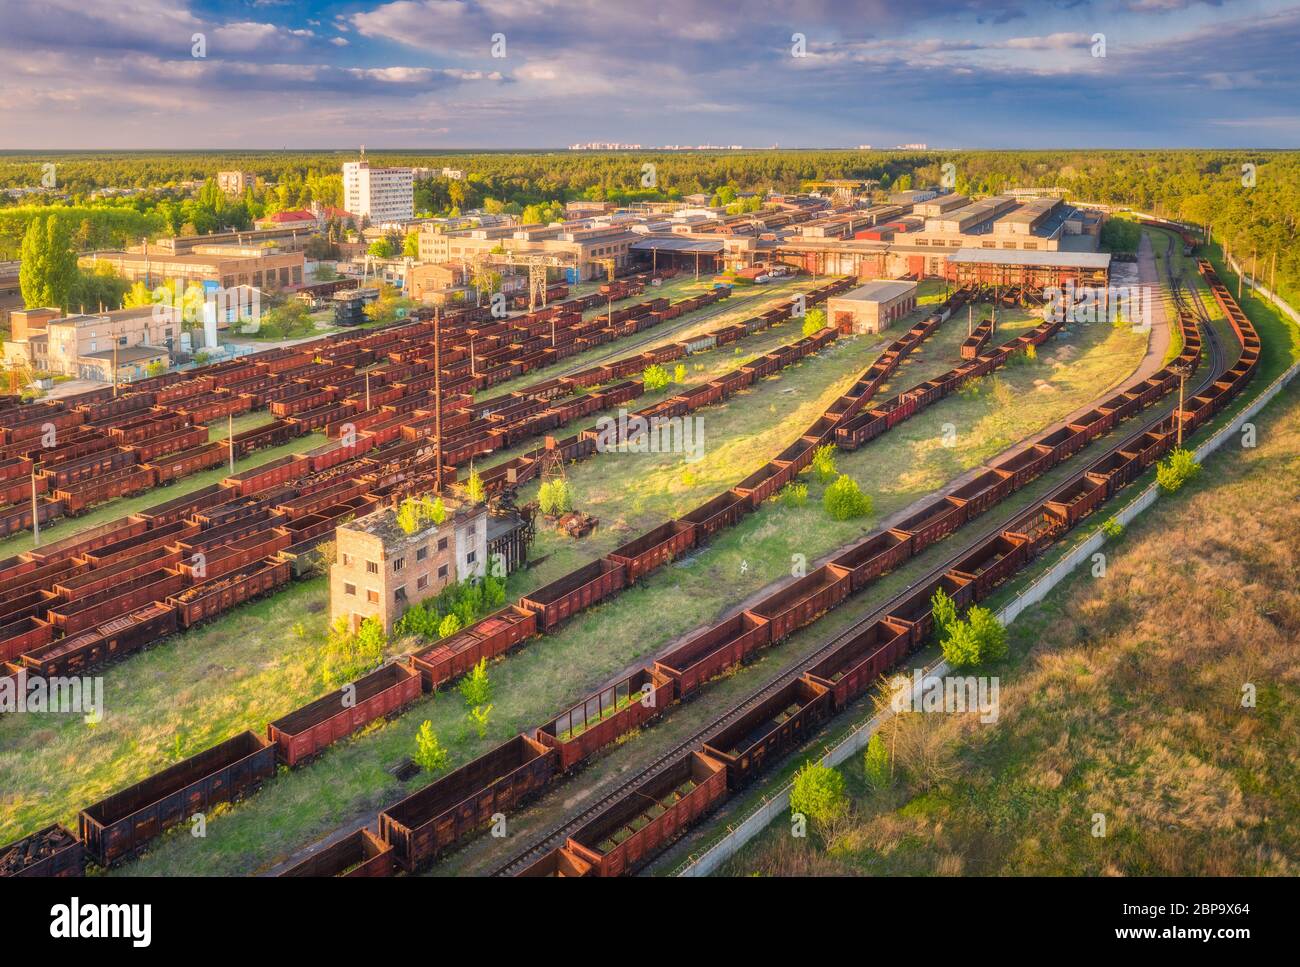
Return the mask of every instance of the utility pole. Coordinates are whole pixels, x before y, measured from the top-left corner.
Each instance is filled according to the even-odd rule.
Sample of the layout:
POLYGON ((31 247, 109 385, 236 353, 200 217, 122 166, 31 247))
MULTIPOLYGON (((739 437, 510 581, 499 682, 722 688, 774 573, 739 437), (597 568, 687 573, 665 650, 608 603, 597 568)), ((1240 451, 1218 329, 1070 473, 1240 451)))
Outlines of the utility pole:
POLYGON ((365 391, 366 409, 368 412, 371 408, 370 376, 370 373, 368 369, 365 374, 365 391))
POLYGON ((1272 258, 1272 264, 1270 284, 1270 289, 1275 295, 1277 291, 1276 284, 1276 274, 1277 252, 1275 248, 1272 258))
POLYGON ((434 387, 435 395, 436 474, 435 495, 441 497, 443 481, 443 463, 441 421, 442 396, 441 388, 440 341, 440 312, 435 306, 434 329, 435 383, 434 387))
POLYGON ((34 467, 31 473, 31 503, 33 519, 34 546, 40 546, 40 538, 36 476, 36 471, 34 467))
POLYGON ((1176 448, 1182 449, 1184 419, 1183 418, 1184 394, 1185 381, 1191 371, 1189 366, 1179 366, 1176 370, 1179 377, 1179 393, 1178 416, 1176 440, 1176 448))
POLYGON ((968 337, 973 335, 973 304, 968 306, 968 337))
POLYGON ((233 475, 235 471, 235 450, 233 438, 233 413, 228 414, 228 454, 230 471, 233 475))

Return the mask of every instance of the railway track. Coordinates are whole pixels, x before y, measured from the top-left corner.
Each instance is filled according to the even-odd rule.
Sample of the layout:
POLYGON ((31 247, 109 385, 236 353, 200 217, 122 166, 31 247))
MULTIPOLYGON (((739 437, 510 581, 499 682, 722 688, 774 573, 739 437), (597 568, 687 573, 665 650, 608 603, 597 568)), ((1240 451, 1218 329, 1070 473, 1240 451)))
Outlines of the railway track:
MULTIPOLYGON (((994 518, 970 531, 962 528, 963 536, 969 537, 958 550, 920 576, 882 605, 866 613, 786 671, 710 721, 579 813, 551 827, 490 872, 491 877, 514 875, 559 846, 573 833, 638 787, 671 768, 700 747, 704 740, 798 679, 821 660, 881 619, 918 590, 939 580, 975 547, 1004 531, 1013 530, 1036 515, 1032 509, 994 518)), ((1209 364, 1189 396, 1195 396, 1212 385, 1227 368, 1224 364, 1224 349, 1193 287, 1191 312, 1209 345, 1209 364)), ((1168 418, 1163 406, 1097 459, 1132 446, 1138 439, 1168 418)), ((1166 266, 1170 285, 1180 309, 1183 305, 1182 280, 1173 274, 1171 259, 1166 258, 1166 266)))

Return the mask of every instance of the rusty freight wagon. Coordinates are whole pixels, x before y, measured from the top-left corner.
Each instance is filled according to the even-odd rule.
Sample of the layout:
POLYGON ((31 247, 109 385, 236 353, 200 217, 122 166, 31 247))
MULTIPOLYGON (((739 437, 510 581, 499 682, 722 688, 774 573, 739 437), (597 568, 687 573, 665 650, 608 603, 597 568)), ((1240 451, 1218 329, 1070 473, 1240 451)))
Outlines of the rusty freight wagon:
POLYGON ((151 466, 128 466, 100 476, 70 484, 56 491, 53 497, 61 502, 66 513, 71 516, 77 516, 94 505, 120 497, 136 495, 154 487, 158 480, 156 470, 151 466))
POLYGON ((237 798, 273 775, 276 767, 274 746, 257 734, 247 730, 103 800, 82 811, 79 816, 80 833, 89 857, 105 868, 141 850, 149 841, 198 812, 206 812, 214 806, 237 798))
POLYGON ((278 874, 281 877, 327 877, 378 878, 392 876, 394 871, 393 849, 368 829, 362 828, 324 848, 278 874))
POLYGON ((755 651, 768 645, 770 641, 770 632, 767 619, 750 612, 742 612, 701 632, 667 653, 655 662, 655 668, 675 681, 677 698, 683 698, 710 680, 742 662, 755 651))
POLYGON ((808 669, 808 678, 831 689, 833 706, 838 712, 866 692, 877 680, 907 654, 911 646, 911 629, 884 619, 873 623, 866 628, 854 633, 825 657, 808 669))
POLYGON ((0 877, 79 877, 84 875, 85 853, 83 844, 69 830, 56 823, 6 846, 0 846, 0 877))
POLYGON ((53 640, 54 632, 53 625, 32 614, 15 619, 6 616, 0 626, 0 662, 13 661, 25 653, 48 644, 53 640))
POLYGON ((1109 499, 1120 489, 1132 481, 1142 471, 1136 452, 1116 450, 1087 470, 1087 477, 1105 486, 1105 499, 1109 499))
POLYGON ((157 602, 151 602, 142 608, 111 620, 83 633, 62 638, 22 654, 20 664, 30 672, 49 677, 76 674, 114 658, 129 654, 176 631, 176 615, 172 608, 157 602))
POLYGON ((176 609, 179 625, 187 628, 288 583, 292 575, 291 564, 286 560, 264 559, 222 577, 169 594, 165 600, 176 609))
POLYGON ((214 442, 162 456, 143 466, 151 468, 156 472, 158 485, 163 485, 191 474, 221 466, 228 459, 228 446, 223 442, 214 442))
POLYGON ((565 849, 591 867, 595 875, 606 877, 622 876, 637 870, 720 804, 727 796, 726 771, 723 764, 706 753, 692 752, 662 772, 646 780, 581 827, 568 840, 565 849))
POLYGON ((495 658, 537 632, 537 613, 515 605, 511 605, 497 611, 443 639, 411 655, 407 660, 412 669, 420 673, 424 691, 434 691, 441 685, 466 673, 481 660, 495 658))
POLYGON ((518 873, 517 876, 523 878, 577 878, 592 875, 592 866, 564 847, 559 847, 550 851, 518 873))
POLYGON ((954 565, 951 572, 974 583, 974 600, 984 600, 994 588, 1023 566, 1027 555, 1027 540, 1019 535, 1004 533, 988 539, 954 565))
POLYGON ((775 644, 842 602, 849 594, 851 583, 851 573, 848 569, 829 564, 778 589, 748 610, 752 615, 768 620, 770 643, 775 644))
POLYGON ((1106 495, 1105 484, 1085 476, 1053 494, 1044 505, 1046 511, 1064 523, 1068 529, 1096 510, 1106 495))
POLYGON ((126 614, 149 603, 166 599, 170 595, 179 593, 186 583, 186 577, 175 570, 159 568, 112 587, 89 594, 70 602, 54 602, 47 616, 53 625, 68 635, 90 628, 126 614))
POLYGON ((672 679, 657 670, 641 669, 624 679, 594 694, 536 730, 535 738, 544 745, 558 750, 560 771, 567 771, 605 746, 660 714, 673 699, 674 688, 672 679))
POLYGON ((626 586, 626 570, 624 565, 602 558, 574 571, 552 583, 532 592, 520 600, 521 606, 537 613, 537 630, 544 633, 569 617, 595 604, 626 586))
POLYGON ((507 814, 549 784, 556 771, 557 753, 525 735, 519 735, 429 785, 379 814, 380 837, 394 848, 395 858, 404 871, 412 872, 427 865, 463 837, 488 824, 496 813, 507 814))
POLYGON ((882 575, 895 569, 912 556, 912 535, 902 531, 892 529, 872 535, 832 560, 832 564, 850 572, 852 590, 857 591, 882 575))
POLYGON ((419 675, 405 666, 393 663, 385 666, 359 679, 344 689, 337 690, 269 724, 268 739, 276 745, 278 759, 292 768, 318 754, 328 746, 380 718, 390 715, 419 698, 422 691, 419 675))
POLYGON ((952 496, 965 502, 967 507, 967 520, 973 519, 1004 499, 1012 490, 1015 475, 1007 471, 990 469, 980 474, 951 493, 952 496))
POLYGON ((913 534, 913 554, 920 554, 923 550, 947 537, 967 521, 966 501, 948 495, 929 504, 897 525, 897 530, 913 534))
POLYGON ((757 774, 769 760, 778 759, 803 742, 831 714, 831 692, 825 686, 801 676, 767 697, 706 739, 702 750, 704 754, 717 760, 726 767, 728 787, 734 790, 741 788, 757 774))
POLYGON ((733 492, 749 500, 752 509, 756 510, 794 477, 793 469, 790 464, 771 461, 732 488, 733 492))
POLYGON ((642 576, 666 564, 692 548, 695 543, 695 525, 681 520, 670 520, 636 539, 613 550, 607 556, 608 560, 626 567, 626 583, 629 587, 642 576))
POLYGON ((933 612, 933 596, 940 587, 953 601, 959 613, 974 601, 974 583, 969 579, 949 573, 938 579, 926 584, 890 610, 885 619, 899 626, 909 628, 911 633, 911 647, 915 648, 924 643, 934 629, 933 612))
POLYGON ((1012 474, 1012 488, 1017 491, 1045 472, 1052 464, 1053 452, 1051 448, 1040 444, 1032 444, 993 464, 991 468, 1012 474))
POLYGON ((121 557, 108 564, 98 565, 91 569, 56 581, 53 586, 54 591, 69 602, 110 589, 156 570, 174 568, 180 563, 181 555, 179 551, 169 551, 159 547, 130 557, 121 557))

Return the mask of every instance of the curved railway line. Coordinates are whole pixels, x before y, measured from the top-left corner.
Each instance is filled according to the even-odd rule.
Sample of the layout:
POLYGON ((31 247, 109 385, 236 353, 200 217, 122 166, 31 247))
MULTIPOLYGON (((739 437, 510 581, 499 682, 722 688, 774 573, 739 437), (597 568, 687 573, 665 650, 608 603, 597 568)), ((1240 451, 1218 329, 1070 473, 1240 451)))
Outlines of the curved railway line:
MULTIPOLYGON (((494 876, 517 875, 562 850, 572 835, 668 770, 702 748, 708 737, 725 729, 805 677, 809 670, 838 650, 844 648, 895 611, 920 590, 939 585, 958 563, 972 555, 969 543, 911 583, 888 602, 861 617, 788 670, 732 706, 585 809, 552 827, 491 871, 494 876)), ((1194 399, 1223 379, 1230 367, 1225 364, 1225 351, 1193 286, 1189 300, 1182 293, 1182 280, 1172 273, 1171 260, 1165 259, 1170 285, 1180 309, 1180 324, 1205 333, 1208 343, 1209 364, 1188 396, 1194 399)), ((976 530, 975 547, 1018 529, 1041 513, 1042 500, 1034 508, 980 525, 976 530)), ((1140 449, 1136 444, 1159 427, 1182 415, 1154 415, 1091 464, 1095 467, 1114 454, 1140 449)), ((1228 313, 1245 351, 1249 346, 1242 322, 1253 338, 1253 328, 1238 309, 1238 316, 1228 313)), ((1087 469, 1056 489, 1058 493, 1086 478, 1087 469)), ((1243 379, 1234 388, 1233 393, 1253 374, 1253 362, 1243 379)))

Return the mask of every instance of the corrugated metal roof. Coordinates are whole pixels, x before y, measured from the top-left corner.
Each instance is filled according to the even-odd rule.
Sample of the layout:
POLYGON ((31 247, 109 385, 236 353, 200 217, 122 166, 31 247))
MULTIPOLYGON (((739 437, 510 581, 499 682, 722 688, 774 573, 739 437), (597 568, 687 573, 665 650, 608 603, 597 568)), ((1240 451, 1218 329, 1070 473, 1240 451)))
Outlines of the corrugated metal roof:
POLYGON ((916 290, 918 285, 913 281, 892 280, 874 280, 852 290, 831 298, 837 301, 887 302, 916 290))
POLYGON ((951 262, 978 264, 987 264, 1073 268, 1100 269, 1109 267, 1111 257, 1109 253, 1052 251, 1042 252, 1001 249, 962 248, 948 255, 947 260, 951 262))
POLYGON ((675 235, 649 237, 636 242, 629 247, 633 250, 646 251, 653 250, 708 254, 714 254, 722 252, 725 244, 719 239, 702 239, 675 235))

